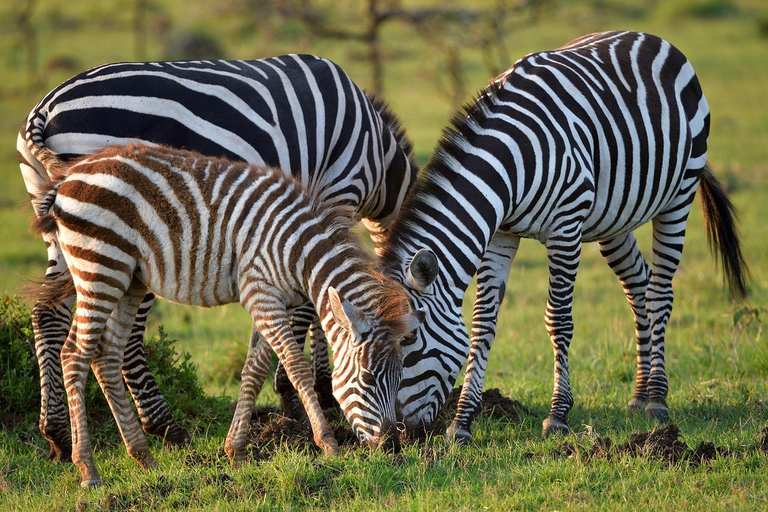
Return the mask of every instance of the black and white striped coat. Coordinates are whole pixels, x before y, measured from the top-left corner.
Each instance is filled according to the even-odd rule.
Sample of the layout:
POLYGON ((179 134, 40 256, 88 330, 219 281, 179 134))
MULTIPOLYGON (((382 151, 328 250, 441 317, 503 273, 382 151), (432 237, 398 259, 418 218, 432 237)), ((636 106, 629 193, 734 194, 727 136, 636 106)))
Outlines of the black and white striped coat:
POLYGON ((573 333, 572 298, 582 242, 598 242, 602 254, 621 281, 635 317, 637 340, 637 386, 631 405, 656 418, 667 417, 667 381, 664 356, 665 330, 672 308, 672 280, 682 252, 686 221, 697 187, 701 187, 708 229, 720 252, 733 294, 744 295, 746 270, 732 220, 732 206, 706 165, 710 112, 693 68, 681 52, 659 37, 633 32, 609 32, 584 36, 556 50, 530 54, 493 81, 444 133, 441 142, 392 230, 383 258, 391 273, 407 285, 414 304, 426 310, 427 318, 410 345, 404 345, 404 373, 399 399, 407 425, 431 424, 469 354, 469 363, 457 414, 448 432, 450 437, 470 439, 469 425, 479 403, 485 369, 510 268, 521 238, 535 238, 546 246, 549 262, 549 289, 545 323, 554 348, 554 389, 550 413, 544 423, 544 435, 567 429, 566 416, 573 403, 569 382, 568 351, 573 333), (478 284, 470 343, 460 314, 465 289, 476 272, 478 284), (648 265, 638 250, 633 230, 651 220, 654 234, 652 262, 648 265))
MULTIPOLYGON (((17 146, 22 174, 36 213, 41 210, 36 198, 51 180, 42 163, 35 160, 30 148, 39 144, 56 152, 63 160, 93 152, 110 145, 140 142, 169 145, 210 155, 287 168, 304 184, 322 190, 323 200, 351 205, 356 217, 364 221, 377 245, 395 217, 416 174, 410 153, 411 147, 393 115, 381 101, 371 101, 335 63, 310 55, 288 55, 256 61, 211 61, 108 64, 83 72, 54 89, 32 110, 20 130, 17 146)), ((36 303, 33 314, 42 393, 40 427, 56 455, 68 457, 68 428, 58 358, 69 328, 73 296, 55 309, 36 303)), ((162 435, 170 443, 182 443, 190 436, 176 424, 146 365, 142 342, 145 320, 153 298, 149 294, 140 308, 127 351, 124 373, 147 432, 162 435)), ((46 238, 49 263, 45 279, 52 287, 69 276, 54 236, 46 238)), ((319 350, 316 358, 328 382, 327 351, 319 350)), ((296 313, 305 331, 312 312, 296 313)))
MULTIPOLYGON (((91 455, 84 403, 84 383, 91 366, 107 398, 130 454, 145 468, 156 465, 128 400, 121 373, 125 348, 138 308, 148 289, 170 301, 207 307, 239 301, 252 317, 253 331, 237 407, 226 443, 227 454, 236 462, 243 460, 253 402, 264 380, 272 350, 277 354, 305 405, 317 444, 329 454, 338 453, 338 446, 313 390, 313 375, 289 325, 289 310, 310 301, 315 305, 334 356, 333 390, 355 434, 374 448, 386 439, 388 448, 399 451, 395 404, 403 366, 399 340, 418 325, 419 318, 410 312, 406 294, 394 281, 379 274, 363 250, 349 240, 347 215, 321 200, 318 191, 310 193, 293 177, 277 169, 228 161, 170 148, 133 145, 106 149, 63 168, 46 158, 48 169, 60 174, 48 193, 40 196, 39 229, 56 235, 74 283, 77 297, 74 323, 61 357, 72 428, 72 459, 80 470, 84 487, 101 482, 91 455)), ((69 293, 62 287, 42 294, 54 304, 69 293)))

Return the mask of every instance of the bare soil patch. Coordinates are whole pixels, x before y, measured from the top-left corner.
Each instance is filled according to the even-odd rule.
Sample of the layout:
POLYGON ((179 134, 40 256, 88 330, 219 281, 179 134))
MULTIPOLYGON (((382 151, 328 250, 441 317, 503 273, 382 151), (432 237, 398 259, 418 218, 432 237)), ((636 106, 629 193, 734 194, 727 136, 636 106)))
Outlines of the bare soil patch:
POLYGON ((681 439, 678 426, 674 424, 669 424, 649 432, 633 433, 627 442, 619 445, 615 444, 609 436, 599 436, 592 441, 590 446, 577 446, 565 440, 554 452, 555 456, 577 457, 586 462, 591 460, 604 458, 608 459, 619 458, 623 456, 640 457, 666 462, 671 465, 683 463, 696 467, 704 463, 709 463, 719 457, 739 456, 740 455, 724 448, 715 446, 712 442, 701 442, 693 449, 681 439))

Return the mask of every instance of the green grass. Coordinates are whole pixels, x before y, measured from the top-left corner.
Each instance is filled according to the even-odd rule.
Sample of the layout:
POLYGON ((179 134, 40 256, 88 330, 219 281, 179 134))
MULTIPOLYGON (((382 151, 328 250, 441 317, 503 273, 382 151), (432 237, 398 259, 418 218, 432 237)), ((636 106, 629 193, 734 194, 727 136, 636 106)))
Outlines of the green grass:
MULTIPOLYGON (((694 205, 681 266, 675 280, 675 309, 668 329, 667 358, 672 416, 690 446, 706 441, 744 453, 744 458, 724 458, 696 468, 631 457, 589 461, 552 454, 562 440, 540 440, 541 421, 548 409, 552 383, 552 350, 543 325, 547 277, 543 247, 525 240, 513 267, 489 365, 486 388, 497 387, 533 411, 519 426, 483 419, 474 426, 475 445, 465 448, 448 447, 437 437, 431 449, 408 446, 403 464, 394 464, 381 454, 346 453, 330 460, 314 453, 281 450, 273 459, 232 470, 220 455, 229 420, 186 419, 196 435, 192 448, 167 453, 153 440, 161 469, 143 474, 114 435, 100 437, 95 459, 107 485, 95 491, 80 490, 75 467, 46 462, 47 447, 35 429, 34 416, 14 430, 0 430, 0 509, 215 509, 328 507, 341 510, 526 508, 577 509, 763 509, 768 501, 767 460, 754 449, 761 429, 768 419, 768 354, 761 320, 767 313, 768 230, 764 206, 768 193, 768 119, 764 92, 768 84, 767 38, 759 34, 768 12, 761 1, 660 3, 654 8, 636 10, 632 2, 605 0, 579 3, 557 3, 537 25, 513 30, 506 39, 512 57, 556 46, 590 31, 623 28, 644 30, 661 35, 679 47, 693 63, 713 111, 709 160, 739 209, 745 255, 753 273, 748 306, 759 313, 746 328, 734 324, 734 315, 743 305, 731 304, 707 247, 699 204, 694 205), (702 10, 725 15, 691 17, 702 10)), ((596 433, 624 443, 632 432, 648 430, 654 425, 624 410, 634 385, 634 347, 632 319, 619 284, 592 244, 584 247, 574 306, 575 332, 571 353, 572 382, 576 403, 568 419, 583 445, 596 433)), ((42 276, 46 259, 42 243, 26 231, 31 213, 14 155, 14 136, 23 117, 45 92, 66 78, 69 72, 46 72, 44 87, 27 91, 12 38, 12 23, 5 16, 0 37, 0 141, 0 177, 6 185, 0 191, 0 291, 16 292, 25 278, 42 276)), ((150 333, 162 325, 192 357, 208 394, 234 396, 251 322, 237 304, 207 311, 162 303, 150 315, 150 333)), ((423 164, 455 107, 436 94, 428 73, 438 65, 436 54, 414 44, 410 30, 393 24, 384 35, 397 58, 386 68, 386 94, 416 143, 417 155, 423 164)), ((182 2, 172 1, 165 7, 177 27, 208 27, 208 32, 219 34, 230 58, 255 58, 288 51, 309 51, 334 58, 364 87, 369 81, 368 70, 346 46, 280 36, 263 48, 257 35, 236 33, 234 17, 217 17, 195 2, 182 19, 182 2)), ((41 63, 59 55, 77 55, 82 69, 106 61, 132 59, 129 32, 118 28, 104 29, 94 22, 71 31, 54 22, 64 2, 45 0, 41 15, 41 63)), ((475 55, 467 51, 468 84, 479 90, 489 78, 475 55)), ((637 233, 644 254, 650 254, 650 232, 646 227, 637 233)), ((150 57, 160 57, 158 40, 150 39, 150 57)), ((74 14, 99 13, 84 2, 74 14)), ((265 389, 261 403, 275 403, 274 393, 265 389)), ((464 310, 471 311, 471 290, 464 310)))

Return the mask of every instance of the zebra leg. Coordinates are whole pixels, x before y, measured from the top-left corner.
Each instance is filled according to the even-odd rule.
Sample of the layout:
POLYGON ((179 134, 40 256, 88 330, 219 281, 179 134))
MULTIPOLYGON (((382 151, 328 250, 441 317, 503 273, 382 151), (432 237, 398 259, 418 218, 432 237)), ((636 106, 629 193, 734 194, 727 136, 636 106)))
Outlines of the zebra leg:
POLYGON ((154 300, 153 293, 147 293, 138 309, 125 352, 122 374, 138 411, 144 431, 149 434, 158 436, 162 438, 166 447, 183 445, 191 441, 191 434, 179 425, 173 418, 172 412, 167 402, 158 388, 155 380, 147 364, 147 356, 144 344, 144 336, 147 316, 154 300))
MULTIPOLYGON (((308 422, 307 416, 300 398, 292 384, 283 365, 279 361, 274 376, 274 390, 279 395, 281 402, 283 414, 288 417, 301 422, 308 422)), ((306 336, 313 319, 316 315, 311 305, 304 305, 293 310, 290 321, 298 347, 302 352, 304 349, 306 336)))
POLYGON ((135 279, 126 294, 121 298, 108 320, 106 328, 97 349, 91 365, 95 376, 106 398, 117 424, 129 455, 136 460, 143 469, 147 470, 159 466, 151 453, 145 436, 128 399, 122 373, 124 368, 124 359, 125 351, 138 309, 146 293, 146 286, 135 279))
POLYGON ((316 313, 309 332, 310 340, 310 347, 314 380, 314 388, 321 406, 326 413, 339 418, 342 414, 340 406, 333 395, 332 384, 332 372, 328 348, 328 342, 323 331, 317 314, 316 313))
POLYGON ((307 360, 299 346, 290 325, 287 312, 278 292, 276 291, 274 297, 265 293, 252 295, 252 298, 246 309, 250 311, 256 326, 272 348, 277 354, 279 360, 285 367, 288 377, 301 398, 312 427, 315 443, 322 448, 327 456, 338 454, 339 450, 333 431, 328 424, 313 389, 313 379, 312 370, 307 360))
POLYGON ((636 371, 636 389, 633 396, 628 405, 630 410, 639 410, 645 408, 648 397, 647 385, 651 367, 651 330, 646 308, 646 297, 651 270, 639 250, 634 233, 629 233, 623 236, 607 241, 598 242, 599 249, 603 257, 619 279, 623 287, 625 295, 633 313, 635 325, 637 366, 636 371))
POLYGON ((269 345, 253 325, 246 362, 241 373, 242 381, 234 415, 225 444, 225 451, 235 467, 246 460, 245 448, 247 443, 247 436, 254 404, 268 374, 272 353, 269 345))
MULTIPOLYGON (((35 304, 32 311, 32 323, 34 335, 34 347, 39 371, 41 396, 39 426, 42 436, 49 442, 50 448, 49 458, 53 460, 67 461, 71 460, 71 450, 70 423, 64 398, 64 383, 62 377, 60 355, 70 329, 72 308, 75 300, 74 287, 72 293, 57 304, 52 304, 39 300, 35 304)), ((46 287, 55 288, 71 285, 71 275, 55 238, 45 238, 48 252, 48 266, 42 286, 43 291, 46 287)))
POLYGON ((456 415, 446 432, 446 439, 466 444, 472 441, 470 426, 482 406, 482 392, 489 353, 495 337, 498 314, 503 300, 510 268, 519 246, 520 237, 498 232, 492 238, 477 273, 477 295, 474 305, 469 358, 461 394, 458 402, 456 415))
POLYGON ((547 330, 554 348, 554 391, 552 396, 550 413, 544 421, 542 432, 544 437, 559 433, 569 433, 569 428, 566 422, 566 417, 573 404, 573 399, 569 381, 569 371, 568 352, 573 333, 572 304, 574 286, 580 259, 581 243, 581 223, 571 225, 568 230, 560 230, 546 241, 549 264, 549 290, 545 318, 547 330))
POLYGON ((72 450, 72 460, 81 473, 81 487, 90 487, 100 485, 101 479, 94 463, 88 430, 84 389, 89 369, 97 347, 104 331, 107 320, 116 306, 116 299, 105 294, 95 294, 100 298, 89 300, 87 292, 77 299, 77 308, 70 333, 61 353, 61 360, 71 422, 72 450))
POLYGON ((666 326, 672 311, 673 297, 672 281, 682 255, 684 237, 688 216, 695 191, 695 185, 692 192, 686 196, 682 196, 667 210, 653 219, 653 248, 652 271, 646 299, 651 325, 651 367, 648 382, 648 402, 645 408, 646 417, 660 421, 668 421, 669 411, 666 401, 668 390, 668 380, 665 368, 665 336, 666 326))

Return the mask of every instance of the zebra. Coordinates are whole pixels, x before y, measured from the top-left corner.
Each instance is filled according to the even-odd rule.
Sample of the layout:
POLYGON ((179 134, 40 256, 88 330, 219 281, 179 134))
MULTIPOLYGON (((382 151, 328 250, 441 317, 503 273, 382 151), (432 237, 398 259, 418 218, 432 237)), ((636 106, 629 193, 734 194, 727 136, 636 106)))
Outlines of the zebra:
MULTIPOLYGON (((289 55, 254 61, 197 61, 106 64, 81 73, 52 90, 33 108, 20 130, 16 145, 22 174, 36 214, 41 214, 37 197, 50 184, 50 176, 33 154, 35 145, 45 145, 65 160, 92 153, 107 146, 140 142, 170 145, 216 156, 290 169, 305 185, 325 188, 324 198, 353 206, 355 217, 363 220, 377 248, 400 207, 416 173, 411 144, 393 113, 381 99, 367 97, 341 68, 329 60, 309 55, 289 55)), ((41 382, 40 430, 51 446, 51 458, 69 459, 70 443, 59 356, 69 329, 74 295, 55 306, 38 301, 33 308, 35 347, 41 382)), ((148 367, 142 341, 145 322, 154 297, 150 293, 141 304, 126 352, 124 376, 147 433, 161 435, 168 444, 184 444, 192 436, 177 424, 148 367)), ((311 337, 317 389, 324 407, 333 405, 327 349, 318 326, 314 326, 311 337)), ((55 288, 70 277, 54 235, 44 235, 49 258, 44 282, 55 288)), ((279 370, 274 384, 289 412, 304 411, 284 372, 279 370)), ((297 338, 302 343, 314 315, 310 307, 294 311, 297 338)))
MULTIPOLYGON (((233 162, 161 146, 132 145, 108 148, 67 166, 42 157, 54 179, 50 191, 39 198, 41 216, 36 220, 39 231, 57 232, 57 240, 72 277, 77 297, 74 322, 61 356, 72 427, 72 459, 81 472, 83 486, 99 485, 101 479, 92 459, 84 403, 84 385, 90 365, 107 398, 129 453, 145 469, 157 466, 128 399, 121 372, 123 355, 136 313, 148 289, 170 301, 206 307, 239 301, 253 319, 252 336, 237 406, 225 448, 233 462, 242 462, 252 406, 267 372, 255 372, 274 349, 300 395, 312 424, 315 442, 329 455, 338 453, 338 445, 314 393, 312 373, 289 324, 289 310, 312 300, 334 353, 333 392, 358 438, 374 447, 385 442, 389 450, 400 451, 394 407, 403 364, 398 340, 419 325, 419 315, 412 313, 401 285, 379 273, 364 251, 349 240, 347 206, 323 203, 320 191, 309 194, 295 177, 278 169, 233 162)), ((55 304, 68 294, 67 290, 48 287, 45 299, 55 304)))
POLYGON ((554 349, 554 388, 550 410, 541 428, 544 436, 568 431, 566 417, 574 402, 569 383, 568 351, 573 334, 572 299, 582 243, 595 241, 608 264, 620 280, 635 318, 637 358, 636 388, 629 407, 643 408, 648 417, 663 421, 668 418, 665 333, 673 302, 672 280, 681 257, 686 223, 697 187, 702 189, 704 214, 711 247, 720 257, 733 297, 745 297, 748 274, 735 226, 734 208, 707 165, 707 142, 710 120, 709 109, 692 66, 678 49, 656 36, 634 32, 604 32, 584 36, 556 50, 529 54, 488 84, 479 97, 452 120, 392 228, 381 257, 388 273, 407 286, 413 306, 425 311, 428 317, 412 338, 403 342, 404 372, 398 399, 405 424, 410 428, 431 424, 467 357, 468 365, 457 412, 447 431, 448 439, 471 441, 470 423, 478 408, 488 356, 511 265, 522 238, 535 238, 547 248, 550 284, 544 321, 554 349), (478 275, 470 342, 461 316, 463 295, 474 274, 478 275), (641 255, 633 231, 650 220, 653 227, 653 255, 649 265, 641 255))

